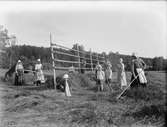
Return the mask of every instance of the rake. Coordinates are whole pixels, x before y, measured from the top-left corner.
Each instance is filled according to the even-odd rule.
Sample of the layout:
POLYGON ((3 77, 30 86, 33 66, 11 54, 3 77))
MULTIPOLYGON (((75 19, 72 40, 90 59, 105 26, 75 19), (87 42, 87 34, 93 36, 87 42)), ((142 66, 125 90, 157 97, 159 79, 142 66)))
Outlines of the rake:
POLYGON ((140 71, 136 77, 135 75, 135 77, 125 89, 117 96, 117 99, 119 99, 123 94, 131 85, 137 78, 142 71, 141 72, 140 71))

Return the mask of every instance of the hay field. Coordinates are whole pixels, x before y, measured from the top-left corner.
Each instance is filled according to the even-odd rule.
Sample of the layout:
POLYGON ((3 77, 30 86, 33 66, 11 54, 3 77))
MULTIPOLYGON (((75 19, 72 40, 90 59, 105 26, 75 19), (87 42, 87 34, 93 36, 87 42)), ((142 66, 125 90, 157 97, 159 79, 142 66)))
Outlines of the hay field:
MULTIPOLYGON (((95 83, 93 79, 93 75, 90 73, 84 74, 86 75, 76 74, 70 75, 70 83, 72 90, 72 97, 68 98, 62 92, 55 90, 51 89, 47 89, 44 85, 39 87, 31 85, 33 78, 31 74, 27 75, 26 81, 28 85, 22 86, 17 87, 12 85, 11 81, 9 82, 0 81, 0 115, 1 119, 0 123, 0 127, 117 127, 130 126, 134 127, 153 126, 159 127, 161 126, 165 126, 165 116, 166 108, 165 104, 166 90, 166 73, 162 72, 147 72, 148 83, 148 87, 145 89, 139 89, 138 94, 134 97, 136 91, 128 90, 122 99, 116 101, 116 97, 121 91, 118 86, 116 80, 116 73, 113 74, 113 86, 114 92, 110 92, 106 85, 104 92, 96 92, 96 88, 95 83)), ((0 76, 3 76, 6 70, 0 69, 0 76)), ((128 83, 130 80, 130 73, 127 73, 127 77, 128 83)), ((48 75, 48 72, 44 73, 48 75)))

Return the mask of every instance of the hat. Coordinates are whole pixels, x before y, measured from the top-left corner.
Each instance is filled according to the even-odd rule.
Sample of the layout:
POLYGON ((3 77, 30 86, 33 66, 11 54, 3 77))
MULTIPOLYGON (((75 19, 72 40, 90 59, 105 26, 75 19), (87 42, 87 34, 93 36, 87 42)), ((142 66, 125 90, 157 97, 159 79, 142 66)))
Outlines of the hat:
POLYGON ((38 62, 40 62, 40 59, 37 59, 38 62))
POLYGON ((22 60, 18 60, 18 63, 22 62, 20 61, 22 60))
POLYGON ((63 77, 64 79, 68 79, 69 78, 68 74, 64 74, 63 77))

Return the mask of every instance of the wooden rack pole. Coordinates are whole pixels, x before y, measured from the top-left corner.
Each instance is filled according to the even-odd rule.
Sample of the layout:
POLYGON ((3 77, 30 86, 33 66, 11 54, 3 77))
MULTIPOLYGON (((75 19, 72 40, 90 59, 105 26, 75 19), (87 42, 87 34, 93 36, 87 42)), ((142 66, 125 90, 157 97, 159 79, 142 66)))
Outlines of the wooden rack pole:
POLYGON ((92 57, 92 53, 90 48, 90 55, 91 65, 91 69, 93 73, 93 66, 92 57))
POLYGON ((53 69, 54 83, 54 90, 56 87, 55 88, 56 85, 56 76, 55 63, 54 59, 56 59, 54 57, 52 43, 52 36, 50 32, 50 45, 51 51, 52 63, 53 69))
POLYGON ((78 57, 78 63, 79 73, 81 68, 80 63, 80 56, 79 52, 80 54, 78 43, 77 45, 78 57))

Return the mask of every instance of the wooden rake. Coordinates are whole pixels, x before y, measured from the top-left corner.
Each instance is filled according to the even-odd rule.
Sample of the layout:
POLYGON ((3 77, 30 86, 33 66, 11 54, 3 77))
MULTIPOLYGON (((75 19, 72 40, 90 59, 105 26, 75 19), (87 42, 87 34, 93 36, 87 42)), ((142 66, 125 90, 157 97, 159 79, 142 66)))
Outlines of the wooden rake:
POLYGON ((142 71, 140 73, 139 72, 137 76, 135 76, 135 77, 125 89, 117 96, 117 99, 119 99, 123 94, 131 85, 137 78, 142 71))

